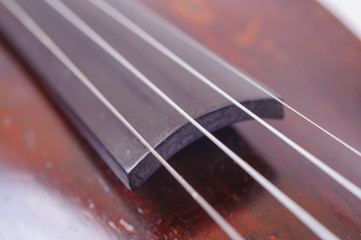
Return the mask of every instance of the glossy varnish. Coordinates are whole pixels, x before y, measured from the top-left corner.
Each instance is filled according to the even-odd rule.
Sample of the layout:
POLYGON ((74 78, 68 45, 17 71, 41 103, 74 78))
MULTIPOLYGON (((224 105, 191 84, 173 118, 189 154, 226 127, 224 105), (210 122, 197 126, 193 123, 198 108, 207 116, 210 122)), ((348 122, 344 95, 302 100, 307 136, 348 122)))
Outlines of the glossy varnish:
MULTIPOLYGON (((2 214, 0 228, 0 235, 11 238, 85 238, 113 239, 117 238, 140 239, 221 239, 227 237, 220 230, 162 168, 143 186, 133 193, 127 190, 57 110, 38 86, 36 77, 20 64, 17 58, 3 42, 1 51, 0 112, 1 116, 0 141, 0 205, 2 214)), ((152 0, 145 3, 204 44, 280 93, 285 100, 360 150, 361 138, 360 134, 361 44, 341 24, 313 1, 288 2, 284 1, 213 1, 168 1, 152 0)), ((218 134, 228 145, 342 239, 359 239, 361 231, 361 211, 359 201, 254 122, 236 124, 233 128, 221 130, 218 134)), ((317 239, 311 232, 209 142, 203 138, 172 158, 172 163, 226 218, 245 237, 251 239, 317 239)), ((358 185, 361 183, 359 158, 349 152, 291 113, 286 111, 285 120, 270 122, 358 185)))

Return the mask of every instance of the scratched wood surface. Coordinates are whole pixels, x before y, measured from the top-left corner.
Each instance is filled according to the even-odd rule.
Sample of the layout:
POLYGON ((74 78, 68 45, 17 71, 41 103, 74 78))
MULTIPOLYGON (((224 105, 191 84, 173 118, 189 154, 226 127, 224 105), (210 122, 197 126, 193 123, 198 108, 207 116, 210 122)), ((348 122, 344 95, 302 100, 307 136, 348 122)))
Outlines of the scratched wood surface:
MULTIPOLYGON (((226 239, 222 232, 162 168, 139 190, 131 192, 123 186, 50 101, 38 83, 37 78, 19 59, 2 39, 0 53, 0 234, 3 239, 226 239)), ((361 44, 333 17, 313 1, 260 0, 254 1, 185 1, 143 0, 147 5, 216 52, 280 93, 286 101, 359 149, 361 148, 361 52, 361 44)), ((255 123, 248 122, 238 124, 217 133, 228 145, 325 225, 343 239, 359 239, 361 235, 361 203, 297 154, 255 123)), ((208 141, 202 139, 173 157, 172 163, 226 218, 245 237, 251 239, 316 239, 314 235, 268 194, 208 141)), ((361 164, 359 159, 288 111, 284 120, 272 123, 340 172, 361 186, 361 164)))

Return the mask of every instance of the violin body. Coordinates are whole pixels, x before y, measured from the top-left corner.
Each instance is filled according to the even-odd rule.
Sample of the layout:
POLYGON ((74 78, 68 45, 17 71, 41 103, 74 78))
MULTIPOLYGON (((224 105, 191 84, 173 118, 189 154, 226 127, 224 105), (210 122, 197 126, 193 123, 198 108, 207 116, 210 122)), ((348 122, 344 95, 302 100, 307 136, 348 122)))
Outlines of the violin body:
MULTIPOLYGON (((3 36, 1 41, 0 60, 0 194, 0 239, 152 239, 228 239, 223 232, 164 169, 160 169, 143 185, 135 191, 128 190, 82 137, 77 130, 51 100, 51 96, 39 83, 39 76, 29 68, 3 36)), ((212 1, 183 1, 147 0, 144 4, 228 61, 253 76, 278 93, 289 104, 357 149, 361 149, 361 43, 329 13, 313 1, 212 1)), ((232 149, 334 233, 342 239, 361 239, 361 205, 357 199, 296 152, 254 121, 248 121, 217 131, 216 135, 232 149)), ((170 162, 231 224, 245 239, 318 239, 313 233, 207 139, 200 139, 171 158, 170 162)), ((274 126, 359 186, 361 185, 361 159, 286 108, 284 119, 268 121, 274 126)))

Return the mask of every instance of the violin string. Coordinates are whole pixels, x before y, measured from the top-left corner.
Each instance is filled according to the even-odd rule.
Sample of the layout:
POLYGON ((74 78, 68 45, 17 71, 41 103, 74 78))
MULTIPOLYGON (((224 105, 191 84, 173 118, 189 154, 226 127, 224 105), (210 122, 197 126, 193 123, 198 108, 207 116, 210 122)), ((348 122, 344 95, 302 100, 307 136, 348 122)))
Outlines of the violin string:
MULTIPOLYGON (((361 158, 361 151, 355 148, 338 137, 319 125, 304 114, 294 108, 275 95, 262 85, 219 56, 194 39, 178 28, 157 14, 147 7, 137 1, 124 1, 120 0, 125 4, 131 7, 131 8, 140 10, 146 16, 152 19, 169 32, 188 43, 190 45, 201 51, 203 53, 229 70, 247 82, 268 95, 275 100, 305 120, 348 149, 361 158)), ((104 4, 109 5, 112 7, 110 3, 106 3, 104 4)), ((108 8, 106 5, 102 8, 108 8)))
POLYGON ((122 25, 159 51, 193 75, 208 86, 231 102, 233 104, 242 110, 279 138, 325 173, 360 200, 361 200, 361 190, 359 187, 342 175, 323 162, 318 158, 305 149, 275 128, 259 117, 211 81, 170 50, 140 27, 111 5, 107 1, 95 0, 87 0, 99 9, 122 25))
POLYGON ((119 63, 140 80, 177 111, 206 136, 232 159, 261 185, 273 196, 291 212, 312 231, 321 238, 326 239, 338 239, 335 235, 313 217, 300 206, 269 181, 235 153, 219 140, 211 133, 204 128, 195 120, 171 99, 163 92, 143 74, 126 59, 86 23, 61 1, 57 0, 42 0, 71 23, 75 27, 82 32, 101 48, 111 56, 119 63))
POLYGON ((219 226, 231 239, 243 240, 244 238, 220 215, 197 191, 173 168, 142 136, 121 114, 107 99, 93 84, 86 76, 67 56, 27 13, 27 12, 13 0, 0 0, 3 5, 11 13, 42 43, 46 48, 76 76, 109 110, 111 112, 118 118, 141 143, 145 145, 148 150, 153 154, 166 169, 178 182, 205 211, 219 226))

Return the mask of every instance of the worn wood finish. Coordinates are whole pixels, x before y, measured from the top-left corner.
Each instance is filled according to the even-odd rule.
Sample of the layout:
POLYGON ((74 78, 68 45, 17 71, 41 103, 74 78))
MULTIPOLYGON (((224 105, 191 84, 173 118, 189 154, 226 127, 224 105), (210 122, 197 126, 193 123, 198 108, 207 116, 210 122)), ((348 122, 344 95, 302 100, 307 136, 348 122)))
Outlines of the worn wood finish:
MULTIPOLYGON (((0 234, 10 239, 23 237, 44 238, 155 239, 221 239, 226 237, 220 230, 162 168, 139 190, 131 192, 125 188, 54 107, 36 85, 36 77, 24 68, 3 43, 1 51, 0 112, 1 123, 0 134, 0 213, 0 234)), ((145 3, 203 43, 280 93, 287 101, 357 148, 361 148, 360 104, 361 74, 361 44, 333 17, 313 1, 200 1, 170 1, 152 0, 145 3)), ((342 239, 359 239, 361 232, 361 206, 357 200, 297 154, 255 123, 248 122, 220 131, 221 138, 238 153, 342 239)), ((210 143, 204 138, 175 156, 171 162, 247 239, 316 239, 312 233, 210 143)), ((285 120, 273 124, 357 184, 361 186, 361 160, 291 113, 286 111, 285 120)))

